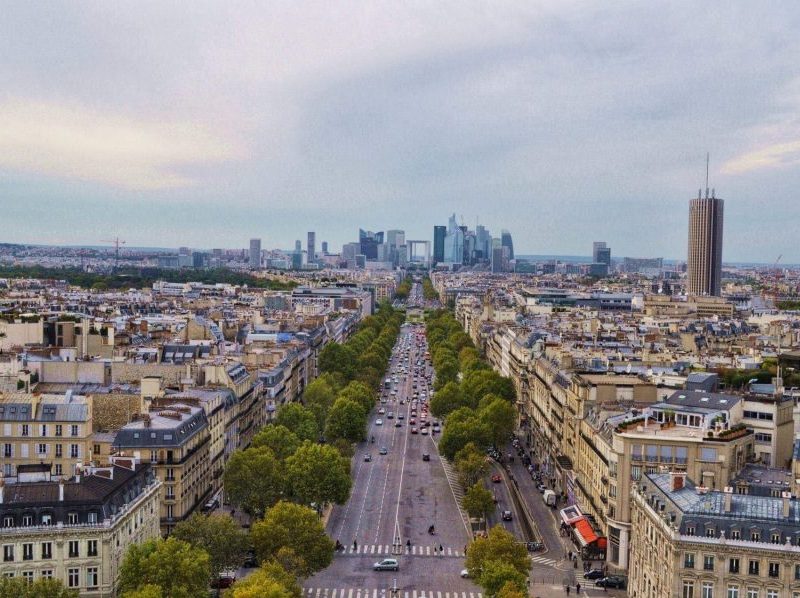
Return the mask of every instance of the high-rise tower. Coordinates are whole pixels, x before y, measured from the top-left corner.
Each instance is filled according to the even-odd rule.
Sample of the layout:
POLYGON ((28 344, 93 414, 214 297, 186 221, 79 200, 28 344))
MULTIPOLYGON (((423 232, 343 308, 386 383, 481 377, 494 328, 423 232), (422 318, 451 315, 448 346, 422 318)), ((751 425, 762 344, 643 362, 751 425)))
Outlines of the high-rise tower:
POLYGON ((721 272, 723 237, 724 199, 716 198, 713 189, 710 198, 707 187, 704 198, 699 191, 697 198, 690 201, 688 242, 688 256, 687 265, 688 279, 687 290, 689 295, 706 295, 719 296, 721 291, 721 272))
POLYGON ((315 232, 311 231, 307 233, 307 250, 308 260, 310 264, 315 260, 316 256, 315 239, 315 232))
POLYGON ((249 254, 249 267, 252 269, 257 269, 261 267, 261 239, 250 239, 249 254))

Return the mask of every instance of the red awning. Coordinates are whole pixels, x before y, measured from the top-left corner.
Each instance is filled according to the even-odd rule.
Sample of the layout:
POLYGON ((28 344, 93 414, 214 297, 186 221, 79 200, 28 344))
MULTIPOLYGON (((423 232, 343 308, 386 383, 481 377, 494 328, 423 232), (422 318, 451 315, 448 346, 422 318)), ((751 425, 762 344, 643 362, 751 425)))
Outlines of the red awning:
POLYGON ((573 525, 575 532, 577 538, 582 547, 593 543, 598 540, 598 536, 597 536, 588 520, 584 517, 574 522, 573 525))

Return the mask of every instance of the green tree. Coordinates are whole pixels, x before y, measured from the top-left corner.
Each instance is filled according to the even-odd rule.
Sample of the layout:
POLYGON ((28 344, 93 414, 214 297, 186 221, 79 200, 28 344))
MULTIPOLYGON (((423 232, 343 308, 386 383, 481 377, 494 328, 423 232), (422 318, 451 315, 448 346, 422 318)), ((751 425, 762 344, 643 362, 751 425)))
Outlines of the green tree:
POLYGON ((317 420, 317 425, 320 430, 324 429, 328 412, 332 406, 336 398, 336 394, 333 387, 330 382, 333 378, 330 374, 325 374, 308 384, 303 392, 302 399, 304 406, 313 412, 317 420))
POLYGON ((468 489, 463 499, 463 506, 471 518, 486 518, 487 514, 493 510, 494 506, 493 494, 480 483, 476 483, 468 489))
POLYGON ((305 505, 316 504, 318 508, 329 502, 343 504, 349 496, 351 484, 349 460, 343 458, 335 447, 305 442, 295 453, 286 460, 286 470, 293 496, 298 502, 305 505))
POLYGON ((275 560, 262 563, 260 567, 259 571, 279 582, 283 587, 290 591, 292 598, 301 598, 302 594, 302 589, 298 583, 297 576, 289 571, 276 561, 275 560))
POLYGON ((494 395, 488 394, 482 400, 478 416, 481 421, 489 432, 491 441, 494 446, 502 446, 508 439, 515 427, 517 416, 517 411, 515 407, 507 401, 494 395))
POLYGON ((230 502, 250 514, 256 516, 260 516, 286 494, 287 482, 284 466, 267 447, 259 447, 234 452, 225 467, 224 482, 227 497, 230 502))
POLYGON ((491 440, 491 435, 486 425, 481 421, 476 412, 468 408, 461 408, 451 413, 444 428, 439 445, 439 450, 448 460, 452 461, 457 453, 470 443, 474 443, 479 449, 487 447, 491 440))
POLYGON ((471 543, 467 552, 466 567, 473 578, 479 581, 488 561, 498 561, 510 564, 513 568, 526 577, 530 567, 529 558, 524 544, 518 543, 513 535, 502 527, 498 525, 490 529, 486 537, 479 537, 471 543))
POLYGON ((460 391, 458 383, 452 381, 447 383, 436 392, 430 401, 430 410, 434 416, 442 418, 446 417, 453 411, 466 405, 460 391))
POLYGON ((276 425, 283 425, 291 431, 302 441, 306 440, 316 442, 319 440, 320 432, 316 417, 313 412, 298 403, 289 403, 282 406, 278 409, 275 421, 276 425))
POLYGON ((153 584, 148 584, 138 589, 126 592, 122 596, 122 598, 165 598, 161 587, 153 584))
POLYGON ((121 565, 119 588, 120 592, 137 590, 149 585, 159 586, 165 596, 172 598, 193 598, 207 594, 210 573, 209 556, 205 551, 175 538, 170 537, 165 540, 159 539, 132 545, 128 550, 121 565))
POLYGON ((486 591, 486 595, 490 597, 497 597, 501 591, 507 592, 514 590, 518 592, 526 592, 526 586, 527 572, 523 573, 516 569, 512 564, 496 559, 491 559, 484 563, 482 571, 480 575, 476 580, 479 584, 486 591))
POLYGON ((270 449, 277 459, 282 461, 295 452, 301 443, 298 437, 285 426, 281 425, 269 424, 261 429, 258 433, 254 435, 250 448, 258 448, 265 447, 270 449))
POLYGON ((78 598, 78 591, 65 588, 60 580, 44 578, 40 578, 33 582, 31 582, 21 577, 16 577, 10 578, 2 577, 0 580, 0 598, 78 598))
POLYGON ((352 381, 341 390, 337 398, 346 398, 355 401, 361 405, 367 414, 371 410, 375 402, 374 395, 374 391, 364 383, 356 381, 352 381))
POLYGON ((298 560, 291 573, 297 576, 306 577, 328 566, 333 559, 334 543, 327 537, 322 522, 314 510, 304 506, 282 501, 277 504, 268 511, 263 519, 254 523, 251 529, 251 540, 260 561, 268 561, 276 557, 282 549, 290 549, 298 560))
POLYGON ((355 401, 345 397, 339 397, 329 412, 325 435, 328 442, 338 439, 344 439, 352 443, 356 443, 364 440, 367 421, 367 417, 362 405, 355 401))
POLYGON ((355 366, 357 354, 352 348, 335 342, 327 343, 319 355, 318 362, 319 370, 324 373, 338 373, 348 380, 352 379, 355 372, 355 366))
POLYGON ((497 594, 495 598, 528 598, 527 586, 524 590, 519 588, 513 581, 509 581, 504 585, 497 594))
POLYGON ((205 515, 196 513, 189 518, 178 523, 172 533, 173 537, 188 543, 197 548, 204 550, 209 556, 210 580, 216 580, 225 569, 238 569, 244 561, 248 547, 246 534, 230 515, 224 514, 205 515))
POLYGON ((467 488, 472 486, 481 480, 488 471, 489 467, 485 453, 478 449, 474 442, 470 442, 455 454, 454 467, 458 475, 462 487, 467 488))

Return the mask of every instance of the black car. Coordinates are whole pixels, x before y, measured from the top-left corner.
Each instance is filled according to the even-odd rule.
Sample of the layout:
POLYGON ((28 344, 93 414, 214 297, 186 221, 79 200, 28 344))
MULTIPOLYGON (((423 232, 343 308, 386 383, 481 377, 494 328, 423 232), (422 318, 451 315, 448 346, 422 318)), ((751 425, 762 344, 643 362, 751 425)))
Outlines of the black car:
POLYGON ((423 461, 430 461, 430 454, 426 453, 423 453, 422 458, 423 461))
POLYGON ((601 569, 592 569, 584 574, 584 579, 595 580, 600 579, 606 576, 605 572, 601 569))
POLYGON ((505 521, 511 521, 513 517, 512 514, 513 513, 509 510, 504 510, 502 513, 502 520, 505 521))
POLYGON ((594 585, 601 587, 608 588, 626 589, 626 582, 625 578, 618 576, 610 576, 597 580, 594 585))

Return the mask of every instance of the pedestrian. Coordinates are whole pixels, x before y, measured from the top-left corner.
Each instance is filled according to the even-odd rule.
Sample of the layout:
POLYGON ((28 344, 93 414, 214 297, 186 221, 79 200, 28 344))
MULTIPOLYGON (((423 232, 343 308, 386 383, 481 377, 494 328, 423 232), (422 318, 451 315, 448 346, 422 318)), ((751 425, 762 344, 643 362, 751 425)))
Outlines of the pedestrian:
POLYGON ((578 582, 576 585, 576 594, 580 594, 581 586, 580 582, 579 584, 578 582))
POLYGON ((440 555, 441 553, 443 556, 443 547, 440 543, 439 548, 440 555))
POLYGON ((568 557, 571 561, 573 555, 572 551, 569 551, 568 553, 568 557))
POLYGON ((353 551, 357 551, 357 542, 355 538, 354 537, 353 544, 353 551))
POLYGON ((463 553, 465 557, 467 554, 467 545, 464 546, 464 550, 463 553))
POLYGON ((570 593, 570 587, 568 584, 566 587, 566 593, 569 597, 570 593))

